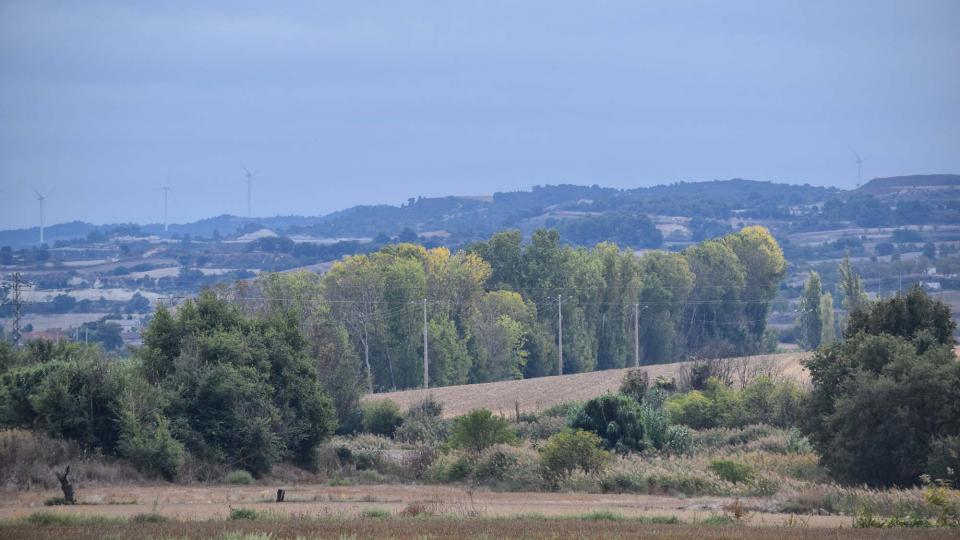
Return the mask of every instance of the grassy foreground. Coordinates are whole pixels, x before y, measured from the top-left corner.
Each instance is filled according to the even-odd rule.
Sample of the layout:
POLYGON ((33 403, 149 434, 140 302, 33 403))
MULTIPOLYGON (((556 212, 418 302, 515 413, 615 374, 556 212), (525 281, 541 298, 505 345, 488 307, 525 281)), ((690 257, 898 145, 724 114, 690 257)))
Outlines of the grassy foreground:
POLYGON ((443 538, 617 538, 714 539, 740 539, 747 540, 763 538, 800 539, 918 538, 941 539, 956 538, 956 530, 940 529, 911 530, 901 529, 834 529, 808 528, 800 521, 793 526, 775 527, 743 526, 721 519, 708 519, 694 523, 683 523, 671 516, 632 519, 605 512, 567 517, 548 517, 533 515, 508 518, 429 516, 400 516, 370 513, 360 517, 343 519, 281 519, 235 511, 233 519, 198 522, 169 521, 159 516, 147 514, 128 519, 111 519, 38 513, 23 519, 4 522, 0 527, 2 538, 140 539, 207 538, 229 540, 253 540, 287 538, 396 538, 400 539, 443 538))

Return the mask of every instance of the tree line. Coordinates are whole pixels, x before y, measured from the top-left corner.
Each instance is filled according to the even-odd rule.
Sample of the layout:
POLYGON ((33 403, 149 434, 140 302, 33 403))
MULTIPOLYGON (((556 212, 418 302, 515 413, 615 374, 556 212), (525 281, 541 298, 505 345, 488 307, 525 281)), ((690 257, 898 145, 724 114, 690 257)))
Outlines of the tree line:
POLYGON ((669 362, 688 356, 727 356, 771 351, 777 341, 766 329, 767 311, 786 270, 782 251, 766 228, 750 227, 717 239, 706 241, 678 253, 652 251, 639 255, 606 242, 591 248, 565 246, 556 230, 537 230, 526 244, 517 230, 504 231, 455 253, 443 247, 430 249, 414 244, 391 244, 373 253, 346 257, 323 274, 275 274, 219 289, 218 294, 252 310, 268 306, 294 308, 314 329, 335 340, 340 353, 361 366, 367 392, 423 386, 423 332, 426 319, 430 385, 439 386, 532 377, 626 367, 635 363, 635 316, 642 364, 669 362), (559 365, 558 336, 562 315, 563 363, 559 365))

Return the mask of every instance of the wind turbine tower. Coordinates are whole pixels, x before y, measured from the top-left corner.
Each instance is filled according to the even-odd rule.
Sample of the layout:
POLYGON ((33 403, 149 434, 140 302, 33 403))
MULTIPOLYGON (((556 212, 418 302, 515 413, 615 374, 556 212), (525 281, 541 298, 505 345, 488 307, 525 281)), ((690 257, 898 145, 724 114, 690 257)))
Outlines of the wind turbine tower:
POLYGON ((164 232, 168 232, 168 195, 171 188, 167 186, 158 189, 163 192, 163 197, 164 219, 163 223, 164 227, 164 232))
POLYGON ((247 217, 252 219, 252 182, 253 174, 249 170, 244 167, 245 174, 247 181, 247 217))
POLYGON ((861 184, 862 180, 862 163, 868 159, 869 159, 869 156, 865 158, 861 158, 854 150, 854 155, 856 159, 858 173, 857 180, 857 188, 859 188, 861 184))
POLYGON ((42 245, 45 241, 44 234, 44 202, 46 197, 39 192, 35 190, 36 195, 39 202, 40 216, 40 242, 42 245))

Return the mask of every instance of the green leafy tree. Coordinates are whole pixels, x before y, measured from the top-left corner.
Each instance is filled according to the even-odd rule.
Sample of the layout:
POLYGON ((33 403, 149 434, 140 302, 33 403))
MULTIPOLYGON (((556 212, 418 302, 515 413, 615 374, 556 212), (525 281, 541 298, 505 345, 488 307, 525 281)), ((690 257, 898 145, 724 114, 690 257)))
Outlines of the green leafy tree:
POLYGON ((642 284, 638 301, 645 307, 640 314, 640 326, 642 353, 643 364, 665 363, 680 359, 686 350, 686 343, 681 331, 684 307, 692 291, 696 277, 690 269, 686 258, 682 254, 657 251, 645 253, 638 261, 638 270, 642 284))
POLYGON ((492 291, 482 296, 469 316, 469 323, 472 330, 470 343, 475 362, 471 371, 471 381, 476 382, 483 382, 521 378, 528 355, 525 345, 526 341, 532 330, 536 312, 531 304, 525 303, 519 294, 507 291, 492 291))
POLYGON ((954 353, 953 323, 945 305, 928 297, 919 289, 875 304, 871 310, 859 309, 852 314, 844 341, 819 350, 807 364, 814 387, 802 418, 802 427, 820 454, 822 462, 839 481, 880 486, 917 484, 930 458, 932 440, 960 435, 960 367, 954 353))
POLYGON ((151 417, 146 419, 137 418, 130 409, 123 409, 119 420, 121 433, 118 446, 118 454, 131 460, 140 470, 160 476, 169 481, 173 481, 176 477, 179 468, 183 463, 185 454, 183 444, 173 438, 168 421, 163 415, 156 413, 151 417))
POLYGON ((691 351, 697 351, 710 356, 709 348, 718 342, 737 338, 741 307, 740 300, 745 284, 745 270, 734 251, 720 240, 711 240, 687 249, 684 253, 691 271, 695 274, 696 278, 690 301, 687 305, 683 320, 688 338, 688 346, 691 351))
POLYGON ((98 449, 108 454, 115 452, 120 436, 120 431, 115 418, 119 408, 119 399, 122 394, 126 375, 120 365, 101 357, 52 362, 29 395, 29 401, 36 414, 36 422, 44 428, 51 437, 76 440, 87 449, 98 449))
POLYGON ((798 316, 797 323, 801 344, 808 350, 816 349, 820 344, 823 328, 821 309, 822 286, 819 274, 815 272, 811 272, 803 290, 798 307, 798 316))
POLYGON ((948 305, 931 297, 919 286, 913 286, 907 292, 871 305, 870 309, 860 308, 851 313, 845 332, 845 336, 853 336, 861 332, 872 335, 887 334, 911 340, 933 340, 933 343, 941 345, 954 343, 953 337, 957 324, 953 321, 948 305))
POLYGON ((298 321, 289 314, 260 317, 245 317, 238 306, 220 299, 208 291, 181 306, 175 318, 161 310, 146 333, 145 346, 141 349, 143 373, 166 393, 165 415, 170 419, 170 428, 175 438, 183 442, 189 451, 202 458, 225 463, 259 474, 269 471, 273 464, 287 456, 305 466, 311 466, 314 448, 331 434, 336 424, 336 413, 308 353, 308 344, 301 331, 298 321))
POLYGON ((849 254, 846 254, 838 269, 840 277, 838 287, 841 295, 843 308, 849 313, 867 304, 868 300, 867 296, 863 288, 860 277, 850 261, 849 254))
POLYGON ((514 444, 516 440, 516 435, 511 429, 508 421, 502 417, 496 416, 490 411, 486 409, 477 409, 454 419, 451 435, 449 442, 452 447, 465 449, 478 453, 496 444, 514 444))
POLYGON ((828 345, 836 341, 836 329, 834 317, 833 297, 828 291, 822 295, 819 308, 820 316, 822 327, 821 331, 820 344, 824 345, 828 345))
POLYGON ((331 398, 336 409, 339 421, 343 423, 358 406, 360 396, 367 387, 367 379, 360 357, 350 343, 349 333, 344 323, 337 320, 325 298, 320 276, 312 272, 288 272, 284 273, 269 273, 258 276, 251 291, 243 291, 240 281, 234 288, 235 294, 232 300, 250 315, 271 318, 283 318, 295 321, 306 341, 308 356, 312 360, 325 391, 331 398), (259 298, 255 300, 247 299, 248 294, 259 298))
POLYGON ((766 328, 766 322, 770 303, 776 295, 778 286, 785 276, 787 265, 781 248, 767 229, 760 226, 751 226, 723 237, 722 241, 733 250, 746 271, 744 288, 741 297, 744 321, 751 342, 760 343, 766 328))
POLYGON ((441 316, 430 320, 428 333, 429 353, 429 373, 431 386, 441 386, 465 384, 469 381, 469 375, 474 363, 467 344, 461 337, 454 322, 446 316, 441 316))
POLYGON ((468 248, 468 252, 477 254, 490 264, 491 272, 489 283, 495 289, 518 290, 522 285, 523 276, 522 251, 521 242, 522 238, 519 230, 506 230, 494 234, 485 242, 473 244, 468 248))

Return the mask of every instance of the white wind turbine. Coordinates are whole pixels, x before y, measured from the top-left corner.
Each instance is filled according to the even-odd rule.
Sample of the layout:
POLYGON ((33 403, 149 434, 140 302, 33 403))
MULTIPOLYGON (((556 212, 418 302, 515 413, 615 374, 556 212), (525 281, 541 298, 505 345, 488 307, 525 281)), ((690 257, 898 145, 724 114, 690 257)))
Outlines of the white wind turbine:
POLYGON ((862 166, 863 162, 867 160, 870 156, 862 158, 858 155, 856 151, 852 151, 856 159, 858 175, 857 176, 857 187, 859 188, 862 182, 862 166))
POLYGON ((245 172, 245 176, 247 180, 247 217, 252 219, 252 182, 253 174, 246 167, 242 167, 245 172))
POLYGON ((171 189, 169 186, 163 186, 165 187, 158 188, 157 191, 163 191, 163 220, 164 232, 168 232, 168 195, 171 189))
POLYGON ((43 244, 45 240, 44 233, 44 204, 46 197, 34 188, 39 204, 40 216, 40 244, 43 244))

